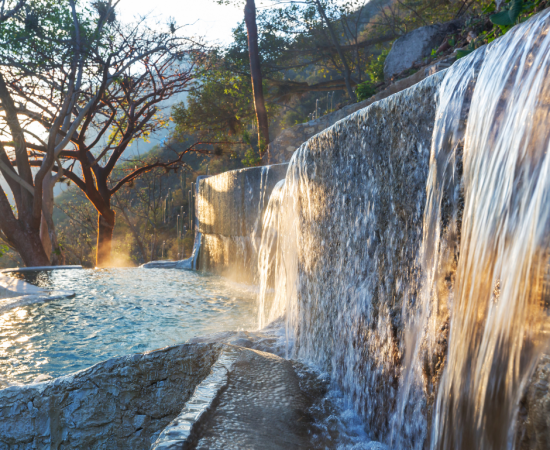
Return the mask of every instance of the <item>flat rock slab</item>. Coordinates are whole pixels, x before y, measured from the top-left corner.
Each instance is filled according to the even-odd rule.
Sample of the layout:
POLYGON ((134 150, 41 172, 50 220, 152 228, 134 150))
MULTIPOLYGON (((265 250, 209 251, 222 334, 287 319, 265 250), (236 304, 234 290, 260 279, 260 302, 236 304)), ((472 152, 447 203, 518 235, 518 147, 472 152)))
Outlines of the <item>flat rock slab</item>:
POLYGON ((310 447, 310 427, 311 419, 306 411, 311 402, 300 388, 298 377, 290 361, 281 358, 272 354, 236 346, 226 345, 222 355, 213 369, 211 376, 199 386, 183 411, 164 431, 153 448, 159 450, 197 449, 206 450, 225 449, 298 449, 310 447))
POLYGON ((299 380, 290 362, 271 354, 248 349, 242 349, 229 374, 227 387, 217 400, 217 404, 209 416, 199 425, 195 439, 197 449, 243 449, 247 448, 282 449, 307 448, 309 444, 308 429, 309 420, 305 411, 310 404, 299 387, 299 380))

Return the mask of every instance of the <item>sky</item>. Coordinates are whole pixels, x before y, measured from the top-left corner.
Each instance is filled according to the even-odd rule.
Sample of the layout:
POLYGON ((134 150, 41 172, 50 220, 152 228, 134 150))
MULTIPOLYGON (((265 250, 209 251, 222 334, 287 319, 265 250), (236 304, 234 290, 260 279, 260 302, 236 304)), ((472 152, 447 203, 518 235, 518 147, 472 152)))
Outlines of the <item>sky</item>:
MULTIPOLYGON (((117 16, 123 22, 131 22, 142 16, 148 16, 149 20, 162 23, 168 23, 170 18, 173 18, 178 26, 186 26, 181 35, 189 36, 203 36, 210 44, 229 44, 232 39, 232 30, 244 19, 244 1, 240 0, 234 2, 238 5, 220 5, 214 0, 121 0, 117 8, 117 16)), ((151 137, 150 143, 141 142, 137 144, 133 144, 131 149, 127 152, 129 156, 139 152, 145 152, 166 137, 167 130, 151 137)), ((256 0, 256 5, 258 9, 269 5, 274 0, 256 0)), ((64 190, 64 185, 57 183, 55 191, 56 195, 64 190)), ((4 179, 0 175, 0 183, 6 189, 4 179)), ((6 190, 12 201, 10 189, 6 190)))
POLYGON ((187 25, 190 33, 184 31, 183 34, 201 35, 207 38, 209 42, 229 43, 231 39, 231 32, 244 17, 242 2, 236 6, 218 5, 214 0, 122 0, 116 9, 122 21, 130 21, 137 16, 148 15, 162 22, 167 22, 170 17, 174 18, 178 26, 187 25))

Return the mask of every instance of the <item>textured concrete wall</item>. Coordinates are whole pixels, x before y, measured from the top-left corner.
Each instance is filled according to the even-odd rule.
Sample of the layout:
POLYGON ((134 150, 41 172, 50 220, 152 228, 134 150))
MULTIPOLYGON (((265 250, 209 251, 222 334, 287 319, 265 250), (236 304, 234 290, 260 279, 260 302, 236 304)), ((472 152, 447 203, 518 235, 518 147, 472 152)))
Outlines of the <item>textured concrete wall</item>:
POLYGON ((257 251, 262 235, 261 219, 269 200, 270 195, 276 183, 285 177, 288 164, 280 164, 270 166, 256 167, 226 172, 200 181, 197 199, 197 213, 202 240, 199 258, 199 269, 220 274, 238 281, 251 283, 255 281, 257 270, 257 251))
POLYGON ((47 382, 22 386, 13 386, 0 391, 0 449, 126 449, 130 450, 149 449, 160 433, 180 412, 198 384, 208 375, 219 354, 221 346, 209 344, 186 344, 143 354, 137 354, 109 360, 82 371, 47 382))
POLYGON ((288 164, 280 164, 270 166, 256 167, 230 171, 199 181, 199 191, 197 201, 197 213, 199 221, 199 231, 205 234, 215 234, 225 236, 250 236, 254 230, 258 219, 266 206, 271 192, 276 183, 285 177, 288 164))
POLYGON ((413 297, 417 274, 415 265, 422 238, 422 229, 431 141, 440 84, 445 74, 441 72, 408 89, 359 111, 312 138, 298 150, 289 168, 286 183, 294 180, 298 197, 299 234, 297 238, 298 262, 298 304, 293 318, 296 354, 313 360, 330 371, 334 380, 351 396, 356 407, 367 421, 368 429, 384 438, 389 435, 391 411, 396 399, 402 352, 403 323, 402 318, 403 302, 413 297))

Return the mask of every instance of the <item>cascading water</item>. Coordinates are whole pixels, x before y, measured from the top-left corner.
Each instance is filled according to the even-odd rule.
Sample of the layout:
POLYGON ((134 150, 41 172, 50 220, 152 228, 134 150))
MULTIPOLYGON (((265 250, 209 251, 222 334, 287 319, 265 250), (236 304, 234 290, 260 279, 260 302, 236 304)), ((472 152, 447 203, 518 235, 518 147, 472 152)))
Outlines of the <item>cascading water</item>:
POLYGON ((457 260, 460 229, 458 222, 462 213, 462 149, 467 115, 478 72, 484 57, 486 48, 481 48, 472 55, 459 61, 448 70, 441 87, 432 140, 430 166, 427 183, 427 195, 424 213, 423 236, 419 262, 422 276, 414 290, 418 290, 419 302, 403 303, 403 315, 405 319, 404 336, 402 343, 404 356, 397 407, 393 418, 392 445, 396 448, 423 448, 428 428, 426 415, 423 411, 427 405, 433 403, 435 388, 444 364, 449 316, 449 306, 452 296, 452 282, 457 260))
POLYGON ((270 196, 268 205, 262 218, 262 234, 260 247, 258 253, 258 267, 260 286, 258 306, 258 323, 261 328, 286 315, 287 325, 287 354, 290 350, 292 339, 290 322, 294 316, 293 312, 297 304, 296 291, 298 270, 297 263, 297 215, 295 209, 297 207, 296 182, 298 167, 294 165, 289 167, 286 178, 277 183, 270 196))
POLYGON ((259 270, 261 275, 260 322, 263 326, 284 313, 291 356, 310 360, 329 372, 364 419, 368 433, 398 449, 513 449, 518 443, 516 424, 519 402, 538 359, 547 347, 549 322, 546 309, 550 244, 550 121, 550 13, 543 13, 510 30, 505 36, 460 61, 448 70, 438 92, 430 89, 430 82, 411 88, 411 93, 376 103, 312 139, 294 154, 284 183, 274 191, 264 221, 259 270), (408 125, 409 117, 396 116, 411 103, 435 95, 439 99, 435 119, 425 106, 422 121, 408 125), (419 131, 433 128, 429 166, 419 131), (424 179, 426 195, 413 189, 424 179), (394 123, 384 121, 391 113, 394 123))
POLYGON ((274 297, 276 293, 274 286, 277 269, 278 254, 279 248, 278 244, 283 242, 277 239, 279 227, 279 222, 281 218, 281 204, 284 198, 285 179, 277 183, 272 192, 262 220, 262 234, 260 247, 258 253, 258 267, 260 287, 258 311, 258 323, 260 328, 263 328, 270 323, 282 316, 284 312, 280 307, 282 302, 275 301, 274 297))
POLYGON ((550 156, 548 150, 550 139, 549 115, 550 81, 550 13, 545 13, 513 29, 487 49, 472 98, 464 144, 464 207, 458 265, 454 282, 447 362, 439 387, 432 422, 431 449, 500 449, 514 446, 515 419, 523 388, 547 340, 543 333, 548 318, 543 308, 542 281, 547 268, 550 239, 550 156))

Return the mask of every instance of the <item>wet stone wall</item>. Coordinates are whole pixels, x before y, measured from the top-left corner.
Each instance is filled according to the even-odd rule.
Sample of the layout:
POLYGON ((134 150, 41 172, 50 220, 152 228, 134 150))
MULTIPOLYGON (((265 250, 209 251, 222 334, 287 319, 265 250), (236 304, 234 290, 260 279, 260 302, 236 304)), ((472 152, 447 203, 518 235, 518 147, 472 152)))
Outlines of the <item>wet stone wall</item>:
POLYGON ((298 279, 297 306, 288 321, 294 329, 294 355, 314 361, 328 370, 354 403, 355 408, 365 419, 374 438, 389 440, 391 413, 395 404, 403 355, 403 303, 414 302, 418 277, 417 259, 422 240, 422 230, 431 141, 440 85, 445 73, 441 71, 414 86, 355 113, 315 136, 299 148, 290 164, 286 183, 292 182, 297 197, 298 243, 298 279))
POLYGON ((149 449, 160 433, 180 412, 198 384, 208 375, 221 350, 221 346, 216 344, 184 344, 147 353, 131 355, 102 362, 88 369, 50 381, 21 386, 12 386, 0 391, 0 450, 44 449, 90 449, 94 448, 130 450, 149 449))
POLYGON ((200 181, 197 197, 197 214, 202 240, 199 258, 199 269, 222 275, 240 282, 255 282, 257 274, 257 251, 261 237, 261 218, 269 200, 270 195, 276 183, 285 177, 288 164, 278 164, 270 166, 256 167, 226 172, 200 181))

